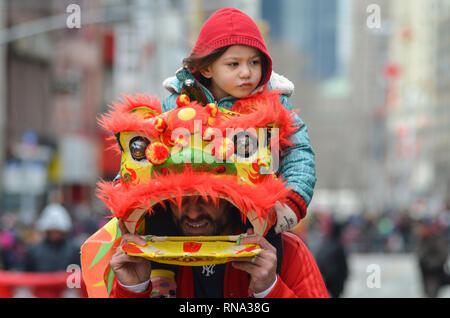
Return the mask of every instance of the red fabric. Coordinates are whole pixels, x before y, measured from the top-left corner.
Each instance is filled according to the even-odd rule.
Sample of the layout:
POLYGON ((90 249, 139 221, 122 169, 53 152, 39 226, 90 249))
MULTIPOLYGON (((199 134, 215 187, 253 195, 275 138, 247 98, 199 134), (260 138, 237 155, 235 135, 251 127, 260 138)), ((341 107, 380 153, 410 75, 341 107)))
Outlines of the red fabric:
POLYGON ((266 298, 328 298, 329 294, 317 265, 312 255, 300 238, 291 233, 283 232, 283 239, 284 246, 283 264, 281 273, 278 277, 278 281, 266 298))
MULTIPOLYGON (((30 292, 34 297, 41 298, 59 298, 63 297, 63 292, 68 290, 68 281, 72 281, 71 274, 65 271, 57 272, 24 272, 6 271, 0 270, 0 298, 16 298, 16 293, 20 287, 30 292)), ((80 297, 86 297, 86 290, 84 281, 81 279, 81 289, 77 290, 80 297)))
POLYGON ((307 205, 303 198, 300 195, 293 191, 289 192, 287 199, 280 203, 285 204, 296 214, 298 221, 299 221, 305 217, 307 213, 307 205))
MULTIPOLYGON (((313 257, 305 245, 298 237, 293 234, 286 232, 282 234, 284 252, 282 269, 276 284, 272 290, 267 296, 267 298, 328 298, 329 296, 323 279, 313 257)), ((224 298, 245 298, 250 296, 249 291, 249 279, 247 273, 233 268, 229 262, 226 267, 224 285, 224 298)), ((178 266, 177 283, 177 297, 182 298, 194 298, 194 285, 192 271, 192 267, 178 266)), ((151 287, 145 293, 135 293, 128 291, 115 282, 111 296, 112 298, 127 297, 149 297, 151 291, 151 287)))
POLYGON ((266 84, 270 78, 272 70, 272 60, 263 38, 255 22, 246 14, 234 8, 223 8, 213 13, 204 24, 200 32, 195 46, 190 55, 195 55, 204 56, 221 47, 232 45, 247 45, 259 49, 267 57, 268 63, 266 70, 264 70, 265 77, 261 84, 266 84))
POLYGON ((114 278, 112 291, 111 292, 110 297, 113 298, 149 298, 151 294, 152 289, 152 285, 150 281, 149 288, 144 292, 140 293, 136 293, 129 290, 119 284, 118 279, 114 278))

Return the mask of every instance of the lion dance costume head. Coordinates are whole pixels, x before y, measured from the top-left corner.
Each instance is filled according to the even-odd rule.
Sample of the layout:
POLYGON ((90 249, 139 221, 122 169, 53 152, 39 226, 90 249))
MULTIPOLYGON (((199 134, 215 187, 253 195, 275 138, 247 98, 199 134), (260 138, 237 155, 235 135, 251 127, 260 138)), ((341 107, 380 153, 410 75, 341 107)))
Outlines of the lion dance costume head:
MULTIPOLYGON (((112 105, 110 111, 99 119, 100 124, 115 135, 121 155, 120 175, 112 182, 102 181, 98 183, 98 194, 113 214, 113 218, 85 242, 81 250, 83 275, 90 297, 107 297, 111 290, 114 273, 109 267, 109 261, 120 244, 122 234, 118 226, 118 219, 123 220, 128 232, 144 235, 146 223, 151 223, 156 206, 165 207, 169 200, 180 207, 185 196, 199 196, 215 202, 224 198, 238 209, 243 223, 250 223, 256 234, 266 235, 277 219, 273 207, 287 196, 289 190, 277 175, 280 152, 290 145, 289 137, 298 127, 294 126, 291 112, 287 111, 279 101, 278 92, 265 92, 239 100, 231 110, 222 109, 215 104, 203 105, 190 101, 188 95, 180 95, 177 100, 178 107, 162 114, 160 101, 156 98, 142 95, 126 96, 119 102, 112 105)), ((193 266, 199 259, 184 257, 174 264, 193 266)), ((157 259, 153 259, 164 263, 164 258, 157 259)), ((155 251, 155 256, 162 251, 155 251)), ((209 263, 203 259, 202 264, 209 263)))

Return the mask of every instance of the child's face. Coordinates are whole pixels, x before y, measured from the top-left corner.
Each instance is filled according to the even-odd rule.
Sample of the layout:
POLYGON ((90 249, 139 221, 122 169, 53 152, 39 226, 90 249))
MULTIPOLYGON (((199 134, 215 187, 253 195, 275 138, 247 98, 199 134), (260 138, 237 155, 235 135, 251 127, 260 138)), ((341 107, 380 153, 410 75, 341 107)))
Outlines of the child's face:
POLYGON ((261 54, 259 50, 252 47, 240 45, 233 45, 218 59, 200 73, 205 77, 211 79, 211 85, 209 88, 217 100, 230 95, 237 98, 242 98, 251 94, 257 87, 261 80, 262 72, 261 54))

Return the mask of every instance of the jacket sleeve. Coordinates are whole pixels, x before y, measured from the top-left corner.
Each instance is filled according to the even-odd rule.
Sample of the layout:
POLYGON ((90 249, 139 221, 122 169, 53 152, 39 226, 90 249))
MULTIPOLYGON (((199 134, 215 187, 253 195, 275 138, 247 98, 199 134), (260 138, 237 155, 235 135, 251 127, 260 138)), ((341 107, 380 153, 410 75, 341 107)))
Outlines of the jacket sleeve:
POLYGON ((266 298, 330 298, 321 274, 313 257, 303 242, 295 234, 285 232, 283 234, 283 247, 284 249, 283 264, 281 272, 278 276, 277 282, 266 298))
MULTIPOLYGON (((280 173, 283 179, 287 182, 287 186, 292 188, 293 192, 289 198, 289 202, 285 202, 290 208, 296 207, 300 215, 299 220, 306 216, 306 210, 312 198, 316 181, 315 154, 312 148, 308 134, 307 127, 297 114, 295 116, 296 125, 300 127, 297 131, 291 138, 293 145, 287 149, 284 153, 281 153, 280 168, 280 173)), ((293 110, 292 104, 287 96, 281 95, 280 100, 287 110, 293 110)))
POLYGON ((176 102, 177 97, 181 94, 176 93, 172 93, 172 94, 164 99, 163 100, 161 104, 161 109, 163 113, 173 109, 177 107, 176 102))
POLYGON ((152 290, 152 286, 151 281, 148 288, 145 292, 139 293, 133 292, 127 289, 120 284, 116 278, 115 277, 113 283, 113 287, 112 289, 109 297, 112 298, 150 298, 150 297, 152 290))

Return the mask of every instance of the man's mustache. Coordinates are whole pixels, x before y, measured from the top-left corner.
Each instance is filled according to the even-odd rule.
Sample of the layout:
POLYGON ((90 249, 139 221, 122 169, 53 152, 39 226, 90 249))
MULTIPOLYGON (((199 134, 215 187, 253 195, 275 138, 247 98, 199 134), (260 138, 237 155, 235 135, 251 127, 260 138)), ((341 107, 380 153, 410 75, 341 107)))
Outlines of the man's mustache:
POLYGON ((190 218, 187 216, 182 216, 180 220, 183 224, 185 222, 195 223, 206 220, 207 221, 212 224, 213 223, 213 219, 208 215, 202 215, 194 219, 190 218))

